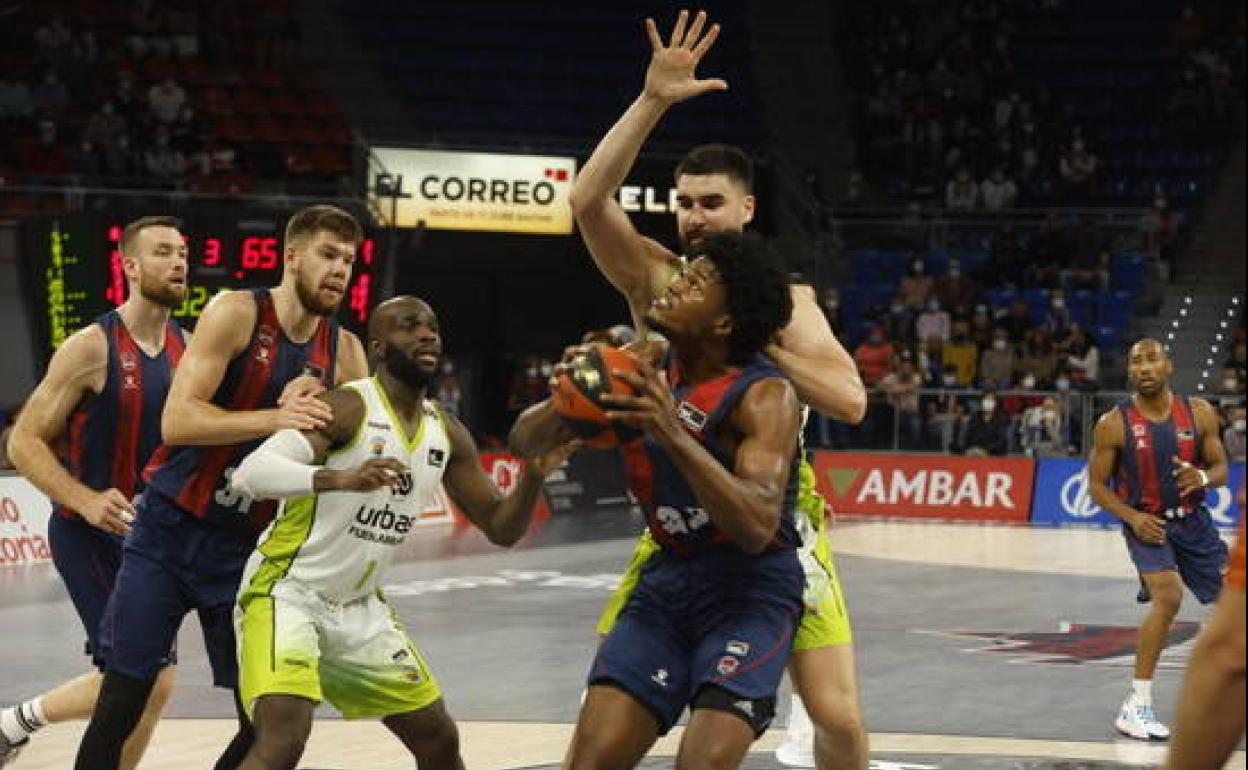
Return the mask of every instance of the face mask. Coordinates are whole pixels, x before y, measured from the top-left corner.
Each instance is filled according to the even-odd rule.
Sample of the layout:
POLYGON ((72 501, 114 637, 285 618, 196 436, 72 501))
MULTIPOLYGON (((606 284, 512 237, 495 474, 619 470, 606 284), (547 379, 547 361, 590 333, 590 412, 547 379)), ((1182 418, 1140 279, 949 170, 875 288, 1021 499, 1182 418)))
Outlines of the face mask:
POLYGON ((1234 430, 1242 432, 1246 430, 1246 420, 1241 418, 1233 421, 1232 426, 1234 430))
POLYGON ((1060 298, 1054 298, 1052 301, 1052 307, 1059 310, 1064 308, 1065 304, 1064 299, 1060 298))
POLYGON ((928 302, 927 309, 931 312, 937 312, 940 310, 940 306, 938 302, 928 302))
POLYGON ((538 376, 538 367, 530 367, 526 370, 526 374, 529 378, 533 378, 538 376))
POLYGON ((1025 389, 1029 390, 1034 388, 1036 382, 1034 376, 1028 375, 1023 378, 1021 382, 1021 386, 1025 389))
POLYGON ((552 366, 549 364, 543 364, 540 368, 540 372, 542 377, 549 377, 552 372, 552 366))
POLYGON ((902 304, 893 304, 890 309, 893 314, 900 314, 904 312, 905 308, 902 304))
POLYGON ((1223 384, 1224 389, 1228 391, 1232 391, 1236 389, 1238 385, 1238 380, 1233 378, 1224 379, 1223 384))
POLYGON ((912 266, 912 271, 914 275, 923 275, 924 271, 924 267, 923 263, 914 263, 912 266))
POLYGON ((982 408, 984 412, 992 412, 995 408, 996 404, 995 400, 991 399, 986 399, 981 402, 982 408))
POLYGON ((943 383, 946 387, 952 387, 957 385, 957 378, 955 374, 945 374, 942 379, 943 383))
POLYGON ((993 341, 993 348, 998 351, 1002 351, 1006 350, 1007 346, 1007 341, 1002 339, 997 339, 993 341))
POLYGON ((1055 387, 1059 390, 1067 390, 1070 386, 1070 381, 1066 378, 1058 378, 1055 382, 1055 387))
POLYGON ((951 268, 948 272, 948 274, 951 278, 955 278, 959 277, 961 273, 960 269, 956 268, 951 268))

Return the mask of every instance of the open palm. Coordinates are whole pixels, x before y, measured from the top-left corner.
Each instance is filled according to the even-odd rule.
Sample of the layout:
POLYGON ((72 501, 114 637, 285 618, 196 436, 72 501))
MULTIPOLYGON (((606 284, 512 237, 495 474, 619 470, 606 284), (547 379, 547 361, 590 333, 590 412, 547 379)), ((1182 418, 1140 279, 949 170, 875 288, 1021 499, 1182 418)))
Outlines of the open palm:
POLYGON ((712 90, 727 90, 727 82, 718 78, 698 79, 695 74, 696 66, 714 43, 719 33, 719 24, 714 24, 703 34, 707 19, 706 12, 699 12, 689 25, 689 12, 683 9, 679 14, 668 43, 664 45, 653 18, 646 18, 645 26, 652 48, 652 57, 646 74, 645 89, 647 94, 668 104, 673 104, 712 90))

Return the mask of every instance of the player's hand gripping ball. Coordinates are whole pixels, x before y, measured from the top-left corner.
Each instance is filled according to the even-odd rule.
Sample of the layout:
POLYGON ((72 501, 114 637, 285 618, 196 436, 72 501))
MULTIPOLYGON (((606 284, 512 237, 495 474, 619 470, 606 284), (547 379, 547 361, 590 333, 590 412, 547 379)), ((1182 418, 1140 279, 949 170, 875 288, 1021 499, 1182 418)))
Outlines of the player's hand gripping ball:
POLYGON ((609 393, 628 395, 637 395, 632 385, 613 375, 613 371, 639 373, 639 362, 635 355, 628 351, 604 345, 597 345, 571 359, 564 371, 558 376, 552 398, 554 408, 573 432, 589 446, 608 448, 632 441, 641 435, 641 431, 617 421, 608 420, 601 397, 609 393))

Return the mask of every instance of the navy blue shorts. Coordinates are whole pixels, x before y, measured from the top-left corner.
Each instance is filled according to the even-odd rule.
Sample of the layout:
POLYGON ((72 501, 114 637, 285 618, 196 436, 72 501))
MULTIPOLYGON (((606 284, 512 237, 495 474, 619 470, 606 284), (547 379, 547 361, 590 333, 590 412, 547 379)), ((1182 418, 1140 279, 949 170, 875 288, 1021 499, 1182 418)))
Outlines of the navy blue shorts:
POLYGON ((61 577, 86 633, 85 653, 93 656, 97 665, 101 662, 96 653, 99 649, 99 628, 122 558, 122 537, 97 528, 82 520, 54 514, 48 521, 48 535, 54 565, 61 577))
POLYGON ((153 679, 162 667, 165 654, 173 646, 184 615, 193 610, 198 613, 215 685, 233 688, 237 683, 237 664, 232 613, 240 578, 255 541, 241 527, 238 533, 196 518, 150 488, 136 501, 137 517, 124 545, 122 562, 102 625, 100 640, 106 670, 141 679, 153 679))
MULTIPOLYGON (((1228 547, 1221 537, 1207 509, 1202 508, 1181 519, 1165 521, 1166 539, 1161 545, 1147 544, 1140 540, 1127 524, 1122 528, 1131 557, 1140 574, 1177 570, 1182 580, 1202 604, 1208 604, 1218 599, 1228 558, 1228 547)), ((1143 589, 1138 597, 1141 602, 1150 601, 1147 591, 1143 589)))
POLYGON ((679 719, 685 707, 707 686, 718 687, 745 701, 773 701, 790 654, 793 636, 802 611, 803 573, 793 550, 785 550, 753 557, 736 554, 713 554, 684 561, 661 551, 644 565, 638 584, 598 652, 589 677, 589 684, 611 684, 631 694, 656 717, 661 733, 666 733, 679 719))

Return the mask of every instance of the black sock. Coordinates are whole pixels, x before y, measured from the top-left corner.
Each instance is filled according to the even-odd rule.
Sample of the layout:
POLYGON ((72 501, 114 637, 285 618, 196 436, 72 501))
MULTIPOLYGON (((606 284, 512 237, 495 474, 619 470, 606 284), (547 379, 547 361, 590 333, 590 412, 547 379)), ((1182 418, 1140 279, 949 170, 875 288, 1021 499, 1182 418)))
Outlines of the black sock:
POLYGON ((234 701, 239 724, 238 731, 214 766, 214 770, 235 770, 239 767, 254 743, 255 734, 253 726, 247 716, 237 689, 234 689, 234 701))
POLYGON ((91 720, 81 741, 74 770, 116 770, 119 765, 123 746, 140 720, 155 681, 138 679, 113 672, 105 672, 91 720))

